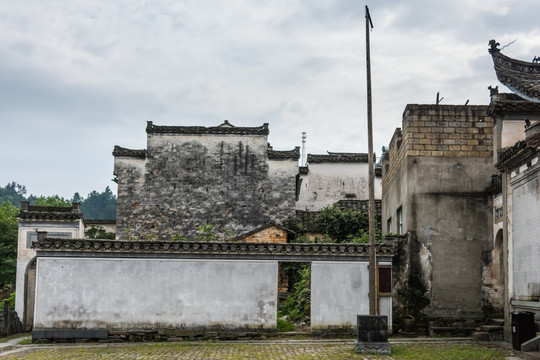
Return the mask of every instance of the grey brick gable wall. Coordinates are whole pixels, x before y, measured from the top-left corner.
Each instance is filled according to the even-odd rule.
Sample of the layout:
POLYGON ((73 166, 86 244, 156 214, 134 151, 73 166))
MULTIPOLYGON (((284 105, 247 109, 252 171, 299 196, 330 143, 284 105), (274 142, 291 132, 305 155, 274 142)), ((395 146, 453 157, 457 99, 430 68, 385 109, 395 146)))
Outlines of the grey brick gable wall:
POLYGON ((211 224, 211 233, 222 238, 232 237, 270 223, 278 223, 295 215, 295 178, 298 171, 297 160, 293 158, 268 161, 267 131, 231 131, 227 133, 211 132, 148 132, 148 140, 145 158, 131 156, 129 150, 115 155, 115 173, 118 177, 117 231, 119 238, 152 239, 195 239, 200 232, 198 228, 206 224, 211 224))

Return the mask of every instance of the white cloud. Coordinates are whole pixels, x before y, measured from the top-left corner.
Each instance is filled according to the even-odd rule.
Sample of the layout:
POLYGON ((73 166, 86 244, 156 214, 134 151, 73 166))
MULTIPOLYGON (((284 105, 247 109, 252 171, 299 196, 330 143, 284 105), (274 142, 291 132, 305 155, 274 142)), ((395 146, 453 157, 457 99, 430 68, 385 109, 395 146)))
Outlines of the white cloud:
MULTIPOLYGON (((0 161, 8 166, 0 175, 0 186, 12 180, 25 184, 30 192, 70 196, 76 191, 84 194, 111 184, 112 162, 111 150, 114 144, 137 148, 145 148, 145 121, 151 120, 159 124, 215 125, 226 119, 239 126, 254 126, 270 122, 270 140, 275 148, 290 149, 300 144, 301 131, 308 131, 308 151, 318 153, 328 150, 366 152, 366 111, 364 5, 351 0, 329 0, 313 2, 294 0, 261 1, 245 0, 162 1, 104 0, 45 1, 0 2, 0 116, 4 121, 4 143, 0 161)), ((540 3, 530 0, 455 1, 451 2, 382 0, 370 5, 375 29, 371 32, 375 152, 389 142, 395 128, 401 126, 401 115, 406 103, 433 103, 438 90, 445 98, 443 103, 488 103, 487 85, 497 85, 487 48, 488 40, 495 38, 502 44, 518 39, 507 51, 509 55, 527 60, 540 53, 540 36, 536 16, 540 10, 540 3)))

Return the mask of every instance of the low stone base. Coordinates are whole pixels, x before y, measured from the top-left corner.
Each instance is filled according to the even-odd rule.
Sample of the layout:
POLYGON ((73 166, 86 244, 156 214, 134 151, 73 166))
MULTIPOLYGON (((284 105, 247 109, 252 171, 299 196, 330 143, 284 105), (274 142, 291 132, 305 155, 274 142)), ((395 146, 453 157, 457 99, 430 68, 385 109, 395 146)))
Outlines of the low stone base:
POLYGON ((387 355, 391 354, 391 346, 389 342, 367 342, 355 341, 355 352, 362 354, 374 354, 379 355, 377 354, 387 355))
POLYGON ((32 333, 32 339, 36 340, 54 342, 69 342, 94 341, 116 343, 116 342, 177 341, 220 340, 245 340, 260 339, 266 336, 273 336, 278 332, 274 329, 216 329, 150 329, 128 330, 86 329, 34 329, 32 333))

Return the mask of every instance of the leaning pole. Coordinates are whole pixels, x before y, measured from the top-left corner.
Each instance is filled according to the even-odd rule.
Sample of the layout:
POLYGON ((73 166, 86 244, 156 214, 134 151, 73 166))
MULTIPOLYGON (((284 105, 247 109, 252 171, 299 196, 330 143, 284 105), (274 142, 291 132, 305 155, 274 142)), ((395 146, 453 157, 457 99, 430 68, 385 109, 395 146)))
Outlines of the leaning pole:
POLYGON ((368 136, 368 164, 369 168, 368 177, 369 205, 368 203, 369 226, 369 303, 370 315, 378 315, 377 302, 376 277, 376 264, 375 241, 375 210, 374 187, 374 176, 375 178, 374 167, 373 140, 372 117, 372 102, 371 79, 370 48, 370 30, 373 26, 368 7, 366 5, 366 52, 367 96, 367 114, 368 136))
POLYGON ((367 106, 368 138, 368 157, 369 175, 368 179, 369 191, 369 296, 369 315, 357 315, 357 339, 355 343, 355 352, 365 354, 391 354, 391 346, 388 340, 388 317, 378 315, 376 277, 375 231, 374 176, 375 178, 374 165, 373 140, 372 129, 372 107, 371 84, 370 51, 369 32, 373 26, 368 7, 366 5, 366 55, 367 77, 367 106))

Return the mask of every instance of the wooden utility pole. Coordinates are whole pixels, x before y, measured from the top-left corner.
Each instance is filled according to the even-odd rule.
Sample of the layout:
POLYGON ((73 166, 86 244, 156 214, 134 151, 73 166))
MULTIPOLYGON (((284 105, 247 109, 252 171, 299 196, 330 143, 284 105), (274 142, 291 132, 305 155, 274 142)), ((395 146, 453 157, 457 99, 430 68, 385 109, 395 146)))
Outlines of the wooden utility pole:
POLYGON ((372 116, 372 103, 371 80, 370 49, 370 39, 369 35, 373 25, 367 4, 365 8, 366 28, 366 44, 367 88, 367 111, 368 133, 368 163, 369 169, 368 176, 369 198, 369 206, 368 210, 369 214, 369 299, 370 315, 378 315, 376 280, 376 264, 375 241, 375 212, 374 183, 375 173, 374 164, 373 141, 372 116))

